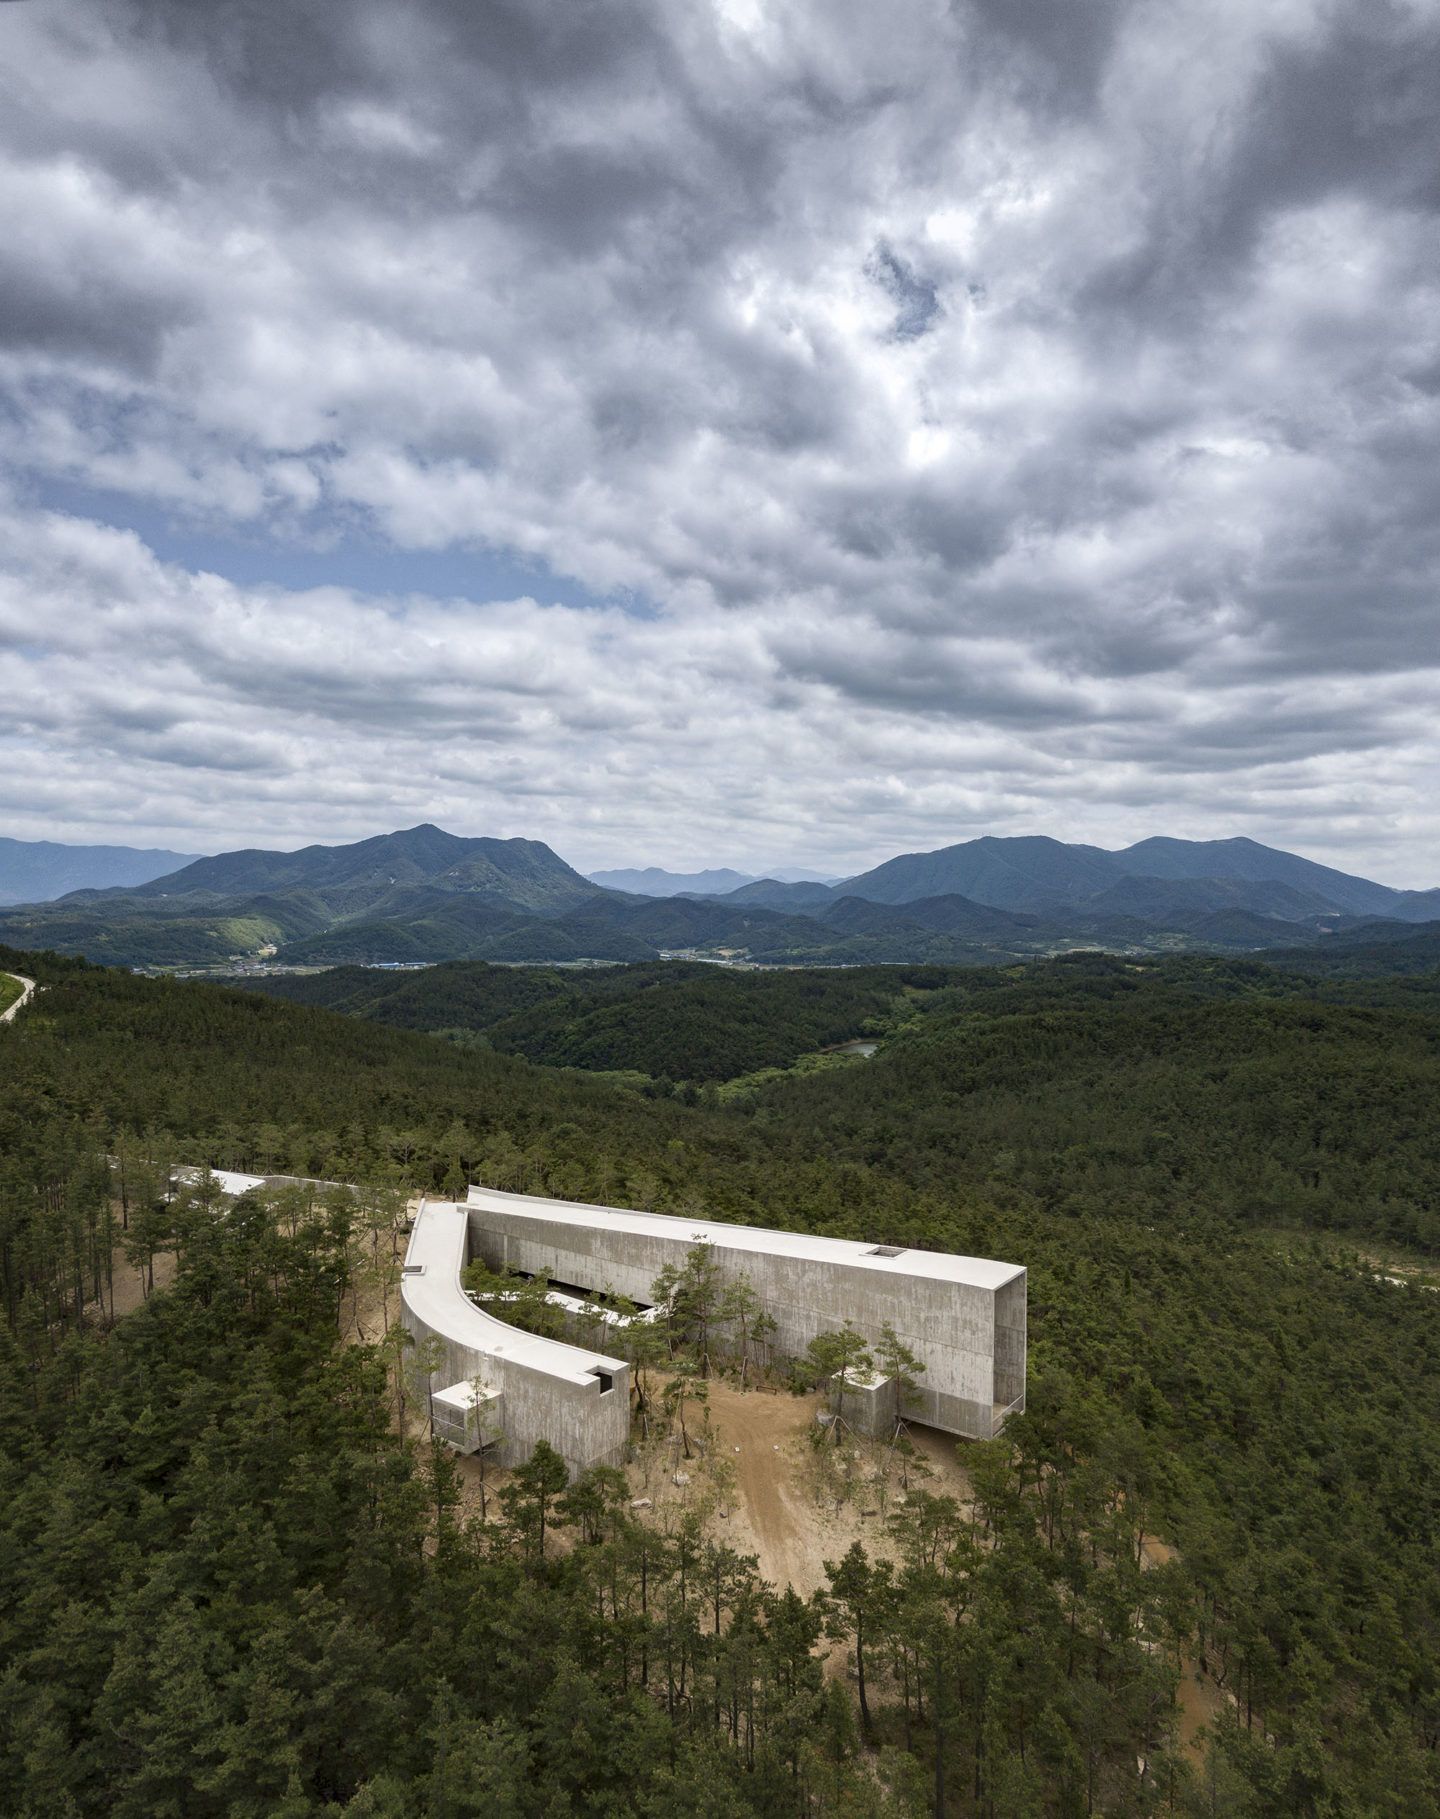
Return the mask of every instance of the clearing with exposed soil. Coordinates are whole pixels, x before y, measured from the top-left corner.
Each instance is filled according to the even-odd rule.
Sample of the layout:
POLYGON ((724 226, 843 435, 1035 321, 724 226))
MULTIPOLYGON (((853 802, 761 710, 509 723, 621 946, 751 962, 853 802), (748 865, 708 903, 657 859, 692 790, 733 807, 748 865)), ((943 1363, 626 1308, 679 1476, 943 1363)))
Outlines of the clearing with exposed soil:
MULTIPOLYGON (((853 1541, 861 1540, 871 1554, 891 1554, 879 1486, 871 1476, 843 1503, 822 1494, 821 1464, 811 1439, 824 1398, 755 1388, 744 1390, 716 1378, 708 1384, 709 1452, 687 1463, 674 1444, 663 1444, 629 1470, 637 1495, 652 1497, 656 1520, 694 1504, 701 1496, 714 1496, 713 1532, 740 1553, 756 1555, 762 1576, 778 1587, 788 1584, 805 1596, 826 1583, 824 1560, 838 1560, 853 1541), (715 1481, 710 1467, 719 1468, 718 1495, 706 1489, 706 1480, 715 1481), (676 1474, 690 1478, 689 1484, 674 1485, 676 1474)), ((911 1427, 912 1442, 931 1471, 924 1488, 968 1504, 970 1486, 953 1437, 928 1428, 911 1427)), ((889 1508, 904 1498, 897 1462, 890 1471, 889 1508)), ((884 1448, 865 1448, 873 1457, 872 1474, 881 1467, 884 1448)))

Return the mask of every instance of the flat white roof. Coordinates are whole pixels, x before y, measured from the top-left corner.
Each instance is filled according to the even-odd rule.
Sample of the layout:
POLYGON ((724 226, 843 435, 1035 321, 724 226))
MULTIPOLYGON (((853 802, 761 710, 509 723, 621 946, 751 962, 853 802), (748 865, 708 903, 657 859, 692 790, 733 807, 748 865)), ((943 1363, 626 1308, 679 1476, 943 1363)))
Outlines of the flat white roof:
POLYGON ((592 1381, 597 1369, 611 1376, 627 1368, 622 1362, 560 1342, 524 1332, 477 1308, 464 1292, 460 1275, 466 1256, 468 1221, 464 1206, 423 1200, 414 1222, 401 1279, 402 1300, 428 1329, 472 1350, 579 1385, 592 1381))
POLYGON ((500 1214, 540 1216, 559 1223, 635 1236, 653 1235, 755 1254, 790 1256, 816 1263, 843 1264, 895 1276, 944 1281, 994 1291, 1024 1273, 1023 1267, 999 1261, 914 1249, 882 1246, 824 1236, 702 1220, 517 1194, 473 1185, 468 1190, 467 1205, 500 1214))
POLYGON ((478 1404, 495 1402, 502 1399, 503 1394, 501 1390, 485 1386, 478 1392, 473 1382, 463 1381, 431 1392, 433 1402, 458 1410, 467 1412, 474 1409, 478 1404))
MULTIPOLYGON (((209 1175, 225 1195, 236 1197, 266 1185, 266 1177, 223 1170, 209 1170, 209 1175)), ((186 1166, 175 1170, 176 1178, 192 1185, 202 1185, 207 1172, 203 1167, 186 1166)))

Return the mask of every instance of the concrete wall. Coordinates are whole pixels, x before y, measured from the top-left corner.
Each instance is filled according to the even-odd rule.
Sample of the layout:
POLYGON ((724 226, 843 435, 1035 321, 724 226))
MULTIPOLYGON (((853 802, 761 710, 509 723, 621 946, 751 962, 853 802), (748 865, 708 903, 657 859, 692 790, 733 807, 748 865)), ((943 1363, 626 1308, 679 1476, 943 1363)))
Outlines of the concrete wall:
MULTIPOLYGON (((717 1244, 711 1254, 724 1280, 746 1278, 777 1325, 771 1344, 780 1355, 801 1356, 814 1336, 849 1322, 874 1346, 886 1322, 927 1368, 917 1378, 918 1396, 904 1410, 907 1417, 969 1438, 990 1439, 995 1412, 1023 1397, 1025 1346, 1025 1278, 1023 1272, 998 1292, 919 1274, 890 1274, 855 1265, 753 1251, 734 1253, 717 1244), (997 1309, 1003 1301, 1005 1327, 997 1327, 997 1309)), ((635 1300, 650 1301, 653 1281, 665 1266, 682 1264, 694 1238, 677 1219, 675 1233, 618 1233, 551 1219, 514 1205, 502 1211, 469 1204, 472 1252, 492 1267, 538 1273, 594 1291, 610 1289, 635 1300)))
MULTIPOLYGON (((508 1466, 525 1461, 542 1438, 564 1457, 572 1475, 594 1464, 621 1465, 628 1453, 630 1372, 624 1363, 551 1342, 539 1342, 477 1310, 462 1293, 458 1273, 466 1260, 462 1251, 452 1259, 437 1260, 432 1246, 425 1265, 431 1275, 422 1304, 417 1293, 407 1297, 407 1278, 402 1276, 402 1321, 417 1343, 434 1335, 444 1347, 443 1362, 429 1380, 435 1389, 477 1379, 503 1396, 503 1436, 496 1449, 497 1463, 508 1466), (528 1362, 520 1355, 528 1351, 569 1355, 565 1375, 528 1362), (586 1369, 592 1361, 603 1363, 612 1381, 608 1392, 586 1369), (454 1294, 448 1293, 452 1273, 454 1294)), ((425 1240, 423 1208, 410 1244, 412 1256, 425 1240)))
POLYGON ((1014 1408, 1018 1413, 1024 1410, 1027 1346, 1027 1279, 1024 1275, 998 1289, 995 1299, 995 1400, 998 1412, 1014 1408))
MULTIPOLYGON (((438 1332, 445 1345, 445 1362, 430 1379, 436 1388, 480 1377, 487 1386, 502 1392, 503 1434, 493 1456, 504 1467, 527 1460, 541 1438, 563 1456, 573 1475, 593 1464, 621 1465, 625 1460, 629 1441, 629 1372, 623 1365, 612 1378, 612 1388, 603 1394, 598 1378, 585 1386, 570 1384, 516 1362, 460 1344, 438 1332)), ((404 1324, 418 1342, 434 1330, 405 1309, 404 1324)))

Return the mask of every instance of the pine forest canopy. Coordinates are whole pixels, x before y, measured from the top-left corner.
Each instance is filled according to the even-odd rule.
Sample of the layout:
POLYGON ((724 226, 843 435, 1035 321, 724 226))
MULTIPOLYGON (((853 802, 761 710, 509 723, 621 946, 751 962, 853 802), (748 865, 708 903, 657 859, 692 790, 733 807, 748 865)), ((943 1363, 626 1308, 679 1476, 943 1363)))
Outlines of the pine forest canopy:
MULTIPOLYGON (((932 1811, 938 1769, 949 1814, 1198 1813, 1414 1815, 1440 1811, 1436 1549, 1440 1534, 1440 1334, 1425 1261, 1440 1247, 1440 1165, 1432 1114, 1440 1070, 1436 972, 1320 978, 1222 959, 1136 963, 1098 956, 919 980, 873 1060, 761 1078, 739 1098, 638 1075, 628 1082, 207 984, 149 980, 48 955, 5 951, 0 965, 39 978, 42 992, 0 1036, 0 1243, 6 1311, 0 1410, 0 1664, 8 1690, 0 1746, 8 1802, 20 1813, 823 1813, 932 1811), (382 1360, 332 1337, 350 1252, 343 1208, 297 1225, 244 1202, 229 1220, 186 1214, 178 1281, 110 1331, 80 1310, 104 1282, 107 1153, 369 1182, 495 1185, 1026 1261, 1031 1280, 1031 1405, 1002 1444, 970 1453, 979 1527, 917 1497, 895 1561, 836 1559, 824 1608, 767 1588, 684 1535, 653 1539, 597 1484, 572 1509, 593 1544, 536 1553, 534 1518, 549 1505, 543 1461, 483 1538, 465 1537, 444 1470, 391 1437, 382 1360), (1208 1762, 1191 1763, 1167 1741, 1182 1636, 1237 1698, 1208 1762), (868 1731, 817 1661, 825 1626, 866 1656, 868 1731), (1171 1568, 1138 1571, 1141 1525, 1179 1550, 1171 1568), (718 1574, 719 1626, 693 1588, 718 1574)), ((618 1042, 645 1048, 644 1004, 675 1049, 718 1013, 681 971, 627 996, 618 1042)), ((816 1012, 786 974, 734 984, 788 1046, 872 982, 841 978, 816 1012)), ((510 1017, 559 1002, 552 977, 508 972, 510 1017)), ((563 1021, 533 1037, 565 1050, 563 1021)))

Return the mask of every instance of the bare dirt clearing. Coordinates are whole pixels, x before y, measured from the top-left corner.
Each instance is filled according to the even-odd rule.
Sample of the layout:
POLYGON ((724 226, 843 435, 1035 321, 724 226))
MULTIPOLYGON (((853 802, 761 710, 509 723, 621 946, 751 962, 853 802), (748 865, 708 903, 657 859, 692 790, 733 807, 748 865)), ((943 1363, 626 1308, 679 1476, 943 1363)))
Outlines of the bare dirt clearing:
MULTIPOLYGON (((826 1496, 811 1437, 823 1398, 736 1387, 713 1378, 709 1385, 709 1427, 706 1452, 688 1463, 675 1445, 664 1445, 629 1469, 636 1495, 653 1499, 652 1518, 660 1522, 698 1504, 713 1502, 712 1533, 739 1552, 757 1556, 762 1576, 777 1586, 791 1585, 804 1596, 826 1583, 824 1560, 837 1560, 856 1539, 872 1554, 891 1554, 878 1483, 867 1481, 837 1507, 834 1495, 826 1496), (676 1474, 689 1478, 688 1484, 674 1485, 676 1474)), ((953 1437, 919 1427, 911 1429, 912 1440, 933 1474, 923 1480, 925 1489, 969 1502, 969 1484, 953 1437)), ((891 1469, 890 1508, 903 1496, 897 1465, 891 1469)), ((879 1470, 884 1449, 866 1448, 868 1472, 879 1470)))
MULTIPOLYGON (((89 1305, 104 1319, 118 1319, 135 1311, 147 1298, 146 1278, 144 1270, 133 1265, 127 1260, 123 1243, 114 1246, 111 1256, 111 1283, 103 1289, 100 1300, 89 1305)), ((153 1288, 150 1292, 168 1287, 175 1277, 178 1265, 175 1252, 156 1252, 152 1260, 153 1288)))

